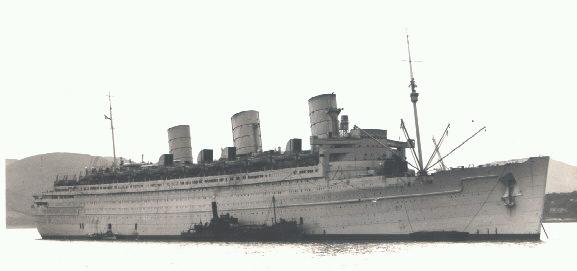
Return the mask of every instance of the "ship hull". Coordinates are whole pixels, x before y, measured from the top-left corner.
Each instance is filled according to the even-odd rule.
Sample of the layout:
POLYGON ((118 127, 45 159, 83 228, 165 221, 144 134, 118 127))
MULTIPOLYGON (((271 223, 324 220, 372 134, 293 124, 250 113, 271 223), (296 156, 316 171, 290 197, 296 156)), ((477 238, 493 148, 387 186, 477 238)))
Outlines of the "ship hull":
POLYGON ((322 171, 310 166, 303 175, 291 174, 294 171, 265 173, 262 181, 244 184, 240 182, 202 188, 143 191, 138 190, 104 193, 66 192, 74 196, 55 198, 49 201, 47 207, 37 208, 36 218, 38 231, 44 239, 89 239, 91 235, 111 230, 120 239, 180 239, 180 233, 199 221, 210 221, 210 201, 217 201, 221 213, 228 213, 238 218, 240 223, 253 224, 271 223, 272 218, 271 197, 276 196, 276 216, 288 220, 302 221, 305 239, 370 240, 539 240, 549 157, 539 157, 501 165, 456 169, 438 173, 425 177, 346 176, 330 173, 329 177, 320 175, 322 171), (510 173, 514 177, 514 183, 508 182, 503 177, 510 173))

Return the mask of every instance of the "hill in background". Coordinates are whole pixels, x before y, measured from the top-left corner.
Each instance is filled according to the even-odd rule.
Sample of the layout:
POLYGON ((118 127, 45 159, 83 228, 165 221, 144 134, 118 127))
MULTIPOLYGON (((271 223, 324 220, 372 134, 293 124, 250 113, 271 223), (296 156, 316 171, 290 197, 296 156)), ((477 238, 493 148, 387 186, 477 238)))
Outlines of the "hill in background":
POLYGON ((577 190, 577 166, 573 166, 556 160, 550 159, 547 181, 546 192, 547 194, 554 193, 569 193, 577 190))
POLYGON ((62 177, 67 175, 71 178, 80 174, 84 175, 85 168, 97 167, 108 167, 112 165, 113 158, 109 158, 73 153, 49 153, 28 157, 20 160, 10 159, 6 159, 6 223, 8 228, 25 227, 34 227, 34 223, 31 215, 32 195, 41 193, 41 192, 52 189, 56 176, 62 177))

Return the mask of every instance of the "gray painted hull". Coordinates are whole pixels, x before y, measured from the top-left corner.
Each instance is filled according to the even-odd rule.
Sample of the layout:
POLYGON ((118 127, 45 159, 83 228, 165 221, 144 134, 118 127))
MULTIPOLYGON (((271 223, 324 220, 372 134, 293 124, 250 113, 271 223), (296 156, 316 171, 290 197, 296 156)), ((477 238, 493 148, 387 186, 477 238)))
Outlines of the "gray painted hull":
MULTIPOLYGON (((270 223, 273 217, 271 198, 276 196, 276 217, 299 221, 302 217, 305 234, 311 239, 355 239, 408 240, 416 233, 454 232, 465 233, 468 239, 515 239, 538 240, 540 231, 549 161, 549 157, 539 157, 506 164, 471 168, 455 169, 434 174, 425 178, 411 177, 347 176, 345 170, 334 170, 325 178, 317 167, 298 168, 256 173, 241 180, 225 177, 195 184, 195 179, 159 181, 156 187, 151 186, 156 183, 132 184, 128 187, 104 187, 47 193, 47 206, 35 207, 38 232, 45 238, 87 238, 92 234, 105 232, 109 226, 118 237, 145 239, 167 239, 176 238, 192 224, 211 220, 210 202, 217 201, 220 213, 228 213, 238 218, 240 223, 251 224, 270 223), (516 180, 514 189, 509 189, 499 178, 510 172, 516 180), (505 205, 505 198, 512 200, 514 204, 505 205)), ((330 165, 334 168, 340 165, 330 165)))

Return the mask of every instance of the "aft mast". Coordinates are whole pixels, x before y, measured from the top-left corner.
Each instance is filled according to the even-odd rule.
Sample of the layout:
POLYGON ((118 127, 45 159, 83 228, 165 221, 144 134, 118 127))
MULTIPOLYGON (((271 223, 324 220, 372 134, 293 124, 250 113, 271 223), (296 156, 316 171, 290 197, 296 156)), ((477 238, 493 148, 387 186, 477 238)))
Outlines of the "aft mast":
POLYGON ((110 125, 112 137, 113 156, 113 168, 116 168, 117 163, 116 162, 115 143, 114 129, 113 122, 112 109, 111 102, 111 98, 110 91, 107 96, 108 96, 109 102, 109 116, 105 115, 104 116, 106 120, 107 118, 110 122, 110 125))

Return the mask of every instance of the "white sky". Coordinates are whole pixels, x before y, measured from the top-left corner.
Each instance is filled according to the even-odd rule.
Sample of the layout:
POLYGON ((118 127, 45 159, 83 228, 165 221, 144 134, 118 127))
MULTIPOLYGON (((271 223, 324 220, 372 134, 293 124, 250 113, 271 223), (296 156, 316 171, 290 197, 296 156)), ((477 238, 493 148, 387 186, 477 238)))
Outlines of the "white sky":
POLYGON ((404 118, 412 134, 414 129, 407 68, 405 30, 410 30, 413 58, 424 61, 414 66, 420 96, 419 107, 424 153, 427 158, 432 149, 431 135, 440 135, 448 122, 452 127, 441 151, 445 153, 485 124, 489 129, 446 160, 449 167, 544 155, 575 165, 577 148, 575 67, 577 60, 576 8, 572 1, 478 1, 472 4, 461 1, 404 1, 394 4, 381 1, 203 1, 75 1, 1 1, 0 6, 0 78, 2 129, 0 139, 2 158, 21 158, 46 152, 70 152, 112 156, 109 124, 103 117, 108 107, 106 93, 112 91, 118 155, 138 160, 143 153, 146 160, 156 161, 160 154, 168 152, 167 128, 180 124, 191 125, 193 157, 203 148, 218 148, 232 145, 230 117, 238 111, 252 109, 260 111, 263 149, 284 147, 287 140, 294 137, 303 138, 306 146, 310 135, 307 99, 317 94, 335 92, 339 105, 354 123, 363 128, 385 128, 393 139, 400 138, 399 119, 404 118))

